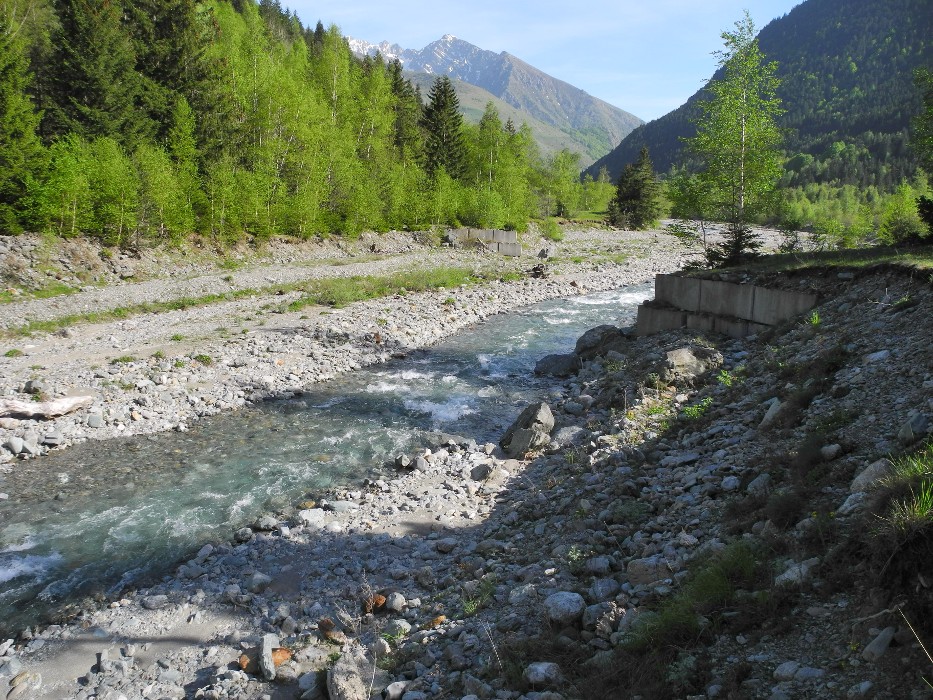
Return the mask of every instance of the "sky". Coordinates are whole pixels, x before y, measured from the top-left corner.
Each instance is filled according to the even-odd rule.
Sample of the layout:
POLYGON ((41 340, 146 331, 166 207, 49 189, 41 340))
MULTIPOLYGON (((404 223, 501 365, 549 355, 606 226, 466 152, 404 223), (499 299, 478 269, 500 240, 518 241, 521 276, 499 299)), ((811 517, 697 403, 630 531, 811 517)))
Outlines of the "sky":
POLYGON ((496 54, 504 50, 543 71, 650 122, 681 105, 707 81, 716 68, 714 52, 722 48, 721 32, 732 29, 747 8, 758 29, 784 15, 803 0, 580 0, 571 3, 566 0, 433 0, 282 0, 282 6, 295 11, 306 26, 337 24, 344 36, 376 43, 386 40, 408 49, 420 49, 448 33, 496 54))

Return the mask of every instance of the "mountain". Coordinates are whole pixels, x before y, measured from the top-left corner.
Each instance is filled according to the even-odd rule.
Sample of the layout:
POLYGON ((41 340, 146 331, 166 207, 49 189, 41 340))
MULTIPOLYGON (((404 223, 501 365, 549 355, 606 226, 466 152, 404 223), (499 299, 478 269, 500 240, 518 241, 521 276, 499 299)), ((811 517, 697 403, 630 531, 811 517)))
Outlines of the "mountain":
MULTIPOLYGON (((890 188, 915 171, 917 163, 908 146, 910 118, 919 111, 920 97, 912 82, 912 70, 919 65, 933 65, 933 0, 807 0, 787 14, 767 24, 758 35, 760 47, 767 59, 776 61, 782 83, 779 92, 786 112, 780 123, 786 129, 785 148, 789 158, 784 183, 790 186, 819 182, 890 188)), ((616 149, 587 169, 594 175, 604 164, 615 179, 627 163, 635 161, 642 146, 647 145, 656 169, 662 173, 685 159, 681 139, 695 134, 691 118, 697 114, 696 102, 703 94, 702 89, 676 110, 631 132, 616 149)))
MULTIPOLYGON (((507 52, 497 53, 485 50, 451 35, 447 35, 420 50, 411 50, 386 42, 372 44, 356 39, 349 39, 350 48, 358 55, 375 55, 378 51, 387 60, 398 59, 408 73, 423 74, 410 77, 426 91, 435 76, 445 74, 455 81, 462 104, 468 102, 474 103, 484 95, 468 88, 467 84, 484 90, 494 102, 510 106, 520 117, 512 119, 518 124, 528 122, 545 152, 558 150, 564 147, 581 154, 581 163, 588 165, 608 152, 643 121, 633 115, 537 69, 507 52)), ((500 115, 504 119, 512 115, 500 108, 500 115)))

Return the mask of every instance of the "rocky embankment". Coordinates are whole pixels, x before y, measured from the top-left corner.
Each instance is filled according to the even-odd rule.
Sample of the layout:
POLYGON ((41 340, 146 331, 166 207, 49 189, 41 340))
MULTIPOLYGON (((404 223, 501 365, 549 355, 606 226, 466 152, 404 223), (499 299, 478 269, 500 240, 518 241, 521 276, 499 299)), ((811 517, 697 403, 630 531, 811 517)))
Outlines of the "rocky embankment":
POLYGON ((398 459, 398 475, 295 505, 294 512, 267 515, 223 545, 208 545, 163 582, 87 612, 71 624, 32 631, 0 645, 0 676, 12 698, 440 698, 538 700, 569 698, 898 698, 930 696, 922 678, 931 667, 897 609, 916 621, 930 605, 926 569, 895 578, 884 563, 887 552, 872 550, 872 483, 890 467, 884 458, 925 440, 933 413, 933 294, 928 283, 898 270, 815 274, 784 281, 822 294, 816 316, 736 342, 679 331, 640 339, 608 326, 581 337, 572 361, 548 365, 564 375, 546 405, 530 407, 502 447, 457 436, 398 459))

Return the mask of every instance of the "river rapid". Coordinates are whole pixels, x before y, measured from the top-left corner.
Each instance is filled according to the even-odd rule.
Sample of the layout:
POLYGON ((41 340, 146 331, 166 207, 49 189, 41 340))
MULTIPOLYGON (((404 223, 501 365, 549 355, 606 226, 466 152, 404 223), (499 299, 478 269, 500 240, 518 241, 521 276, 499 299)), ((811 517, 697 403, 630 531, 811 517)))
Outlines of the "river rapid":
POLYGON ((533 377, 534 363, 548 353, 569 352, 582 332, 599 324, 631 325, 637 304, 653 295, 651 283, 599 293, 549 301, 494 317, 427 350, 309 387, 301 396, 206 419, 187 432, 85 443, 18 466, 1 484, 10 497, 0 503, 0 635, 8 636, 28 625, 40 624, 64 606, 81 606, 88 595, 113 595, 121 589, 165 574, 205 543, 229 540, 234 530, 268 512, 281 512, 307 496, 384 475, 395 455, 415 450, 430 441, 425 433, 442 432, 493 443, 527 403, 547 396, 555 380, 533 377))

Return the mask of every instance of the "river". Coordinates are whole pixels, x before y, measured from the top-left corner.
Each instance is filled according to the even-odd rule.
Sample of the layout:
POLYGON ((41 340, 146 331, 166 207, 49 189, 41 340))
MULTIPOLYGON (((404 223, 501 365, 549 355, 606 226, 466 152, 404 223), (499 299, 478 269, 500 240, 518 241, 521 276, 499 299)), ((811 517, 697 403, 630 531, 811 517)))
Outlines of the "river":
POLYGON ((203 420, 187 432, 85 443, 37 460, 20 463, 0 483, 9 498, 0 502, 0 638, 54 618, 52 612, 67 605, 80 606, 87 595, 108 595, 152 577, 164 575, 206 542, 228 540, 236 528, 254 521, 259 514, 279 511, 311 494, 383 474, 394 455, 423 446, 427 431, 442 431, 482 441, 495 441, 523 407, 554 389, 554 379, 533 377, 534 363, 548 353, 569 352, 583 331, 604 323, 632 325, 637 304, 653 295, 651 283, 590 295, 553 300, 496 316, 431 348, 384 365, 367 368, 311 387, 301 396, 203 420))

